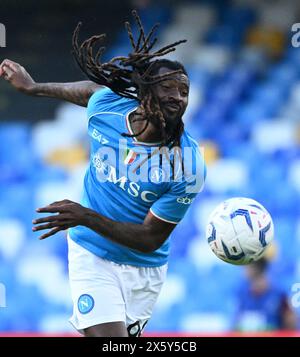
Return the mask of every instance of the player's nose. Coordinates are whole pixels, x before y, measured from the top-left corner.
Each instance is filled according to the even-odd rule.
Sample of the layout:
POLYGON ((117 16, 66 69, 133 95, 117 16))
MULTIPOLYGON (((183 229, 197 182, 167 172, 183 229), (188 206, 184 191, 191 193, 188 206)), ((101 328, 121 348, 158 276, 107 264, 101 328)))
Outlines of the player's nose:
POLYGON ((183 102, 183 97, 180 92, 179 90, 172 90, 174 91, 170 92, 169 99, 169 101, 172 101, 181 106, 183 102))

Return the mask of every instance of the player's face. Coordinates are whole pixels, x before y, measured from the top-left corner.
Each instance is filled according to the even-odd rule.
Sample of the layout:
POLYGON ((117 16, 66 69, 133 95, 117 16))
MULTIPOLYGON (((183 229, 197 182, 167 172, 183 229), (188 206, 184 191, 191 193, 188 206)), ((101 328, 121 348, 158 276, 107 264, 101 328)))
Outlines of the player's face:
MULTIPOLYGON (((154 91, 155 95, 159 101, 161 109, 167 124, 167 128, 175 127, 178 122, 182 117, 186 109, 188 104, 189 86, 189 82, 188 78, 185 74, 181 73, 177 73, 166 80, 159 83, 154 86, 154 91)), ((158 74, 162 74, 173 71, 170 69, 165 67, 161 67, 158 72, 158 74)))

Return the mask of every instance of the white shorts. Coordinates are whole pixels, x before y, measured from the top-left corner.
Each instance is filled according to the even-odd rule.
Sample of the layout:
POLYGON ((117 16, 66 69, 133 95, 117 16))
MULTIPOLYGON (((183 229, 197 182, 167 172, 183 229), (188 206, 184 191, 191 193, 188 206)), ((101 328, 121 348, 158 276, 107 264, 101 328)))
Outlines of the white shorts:
POLYGON ((118 264, 108 260, 103 259, 95 255, 68 238, 69 254, 68 252, 69 264, 69 273, 71 293, 74 306, 73 311, 73 315, 70 320, 71 324, 79 331, 89 327, 104 323, 122 321, 126 324, 130 336, 136 336, 141 333, 145 325, 150 318, 154 306, 166 277, 167 269, 167 265, 159 267, 137 267, 128 265, 118 264))

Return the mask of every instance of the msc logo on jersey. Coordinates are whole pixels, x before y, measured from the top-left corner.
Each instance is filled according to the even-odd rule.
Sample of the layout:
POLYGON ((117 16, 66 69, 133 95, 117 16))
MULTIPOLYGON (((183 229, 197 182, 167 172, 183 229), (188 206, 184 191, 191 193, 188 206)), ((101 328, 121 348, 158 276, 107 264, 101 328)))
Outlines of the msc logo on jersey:
POLYGON ((117 173, 116 168, 108 164, 97 154, 93 156, 92 161, 94 167, 96 171, 97 177, 100 182, 110 182, 116 185, 124 191, 125 191, 130 195, 137 198, 138 197, 144 201, 149 203, 156 201, 157 197, 158 197, 157 193, 147 190, 141 191, 141 186, 137 182, 131 181, 125 176, 121 176, 117 177, 117 173))
POLYGON ((90 312, 93 309, 94 305, 94 300, 92 296, 88 294, 84 294, 80 296, 78 300, 78 309, 81 314, 86 314, 90 312))
POLYGON ((103 134, 100 133, 97 129, 93 129, 92 134, 92 138, 93 138, 99 142, 100 143, 104 145, 110 142, 105 138, 104 138, 103 134))
POLYGON ((183 197, 179 197, 178 199, 177 197, 177 202, 182 204, 187 205, 191 204, 194 200, 194 198, 183 197))

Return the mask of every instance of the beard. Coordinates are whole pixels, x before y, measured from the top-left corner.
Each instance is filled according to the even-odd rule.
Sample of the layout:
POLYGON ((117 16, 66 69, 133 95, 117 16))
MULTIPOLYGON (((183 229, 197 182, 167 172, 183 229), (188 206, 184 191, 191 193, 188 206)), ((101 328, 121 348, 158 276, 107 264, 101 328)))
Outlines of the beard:
POLYGON ((151 99, 152 118, 150 119, 152 123, 158 130, 162 130, 162 117, 164 118, 165 126, 163 130, 165 134, 166 143, 168 143, 174 139, 177 136, 180 129, 183 124, 182 120, 182 116, 184 111, 180 110, 176 113, 168 111, 165 107, 164 103, 161 102, 153 95, 151 99), (160 114, 158 115, 158 111, 160 114))
POLYGON ((182 120, 182 118, 179 114, 175 119, 165 119, 166 121, 166 131, 168 132, 172 132, 177 128, 179 124, 182 120))
POLYGON ((182 122, 182 118, 183 117, 179 116, 175 119, 174 119, 167 121, 167 126, 166 124, 165 132, 167 137, 167 141, 168 143, 172 141, 178 136, 182 122))

